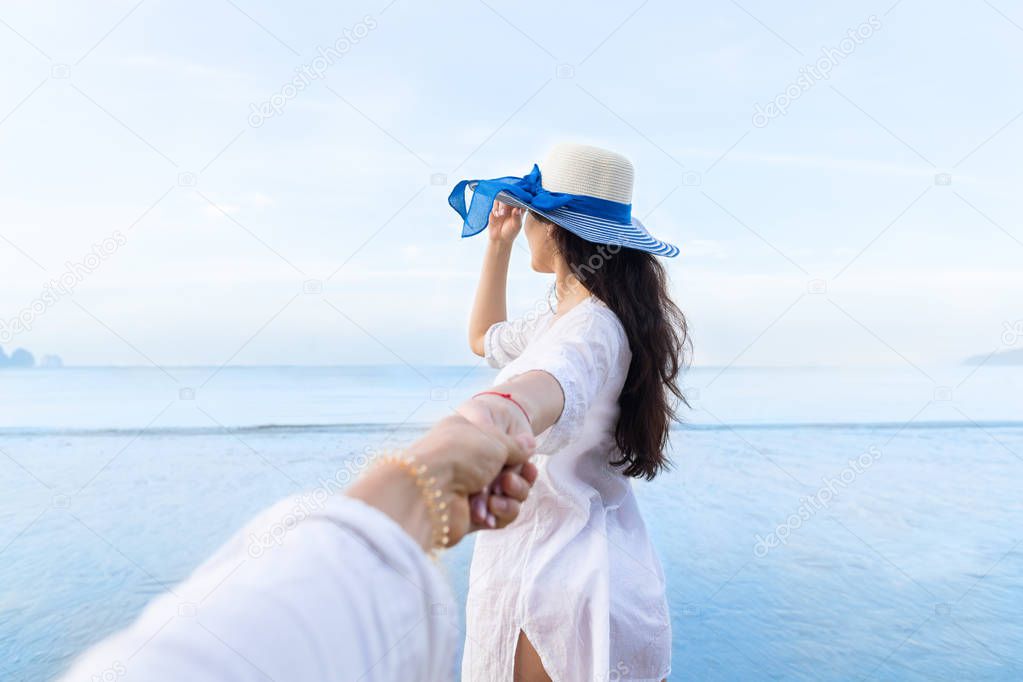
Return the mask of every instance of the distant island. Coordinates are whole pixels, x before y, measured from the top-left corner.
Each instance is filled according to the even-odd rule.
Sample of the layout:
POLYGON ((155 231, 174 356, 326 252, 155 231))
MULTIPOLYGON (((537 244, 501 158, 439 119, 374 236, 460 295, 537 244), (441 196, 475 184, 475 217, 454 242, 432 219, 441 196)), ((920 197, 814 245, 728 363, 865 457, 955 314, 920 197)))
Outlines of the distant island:
POLYGON ((11 368, 30 368, 37 367, 44 368, 58 368, 63 367, 63 363, 60 357, 56 355, 44 355, 37 365, 36 360, 32 353, 22 348, 16 349, 8 356, 4 350, 0 347, 0 369, 11 368))
POLYGON ((993 355, 982 355, 970 357, 966 360, 966 364, 971 365, 1023 365, 1023 348, 997 352, 993 355))

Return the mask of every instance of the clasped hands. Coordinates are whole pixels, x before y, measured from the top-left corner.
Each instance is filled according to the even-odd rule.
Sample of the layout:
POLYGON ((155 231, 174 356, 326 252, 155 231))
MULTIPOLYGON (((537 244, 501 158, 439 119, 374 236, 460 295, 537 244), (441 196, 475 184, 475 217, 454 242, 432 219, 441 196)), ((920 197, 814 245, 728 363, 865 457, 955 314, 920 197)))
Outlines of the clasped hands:
MULTIPOLYGON (((456 544, 469 532, 490 528, 503 528, 515 520, 538 474, 536 467, 528 461, 535 451, 535 441, 531 425, 516 404, 497 396, 479 395, 461 404, 455 414, 439 421, 424 435, 404 451, 420 465, 425 465, 429 477, 448 515, 448 547, 456 544)), ((435 523, 415 481, 399 468, 380 465, 365 474, 349 488, 346 494, 379 509, 399 524, 426 550, 431 550, 431 524, 435 523)))

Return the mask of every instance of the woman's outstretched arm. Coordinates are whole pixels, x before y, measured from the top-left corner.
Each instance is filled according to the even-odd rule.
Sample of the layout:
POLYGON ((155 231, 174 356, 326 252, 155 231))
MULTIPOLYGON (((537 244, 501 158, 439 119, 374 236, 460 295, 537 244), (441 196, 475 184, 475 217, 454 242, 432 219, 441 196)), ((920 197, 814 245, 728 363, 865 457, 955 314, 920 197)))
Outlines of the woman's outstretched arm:
POLYGON ((552 374, 541 370, 526 372, 475 396, 461 405, 457 411, 479 427, 490 427, 500 420, 511 420, 523 423, 521 430, 529 429, 534 435, 540 434, 556 423, 562 414, 565 401, 562 387, 552 374))
POLYGON ((472 351, 479 356, 484 356, 484 335, 493 324, 507 320, 506 299, 506 286, 509 263, 514 240, 521 228, 523 215, 522 209, 514 208, 496 201, 490 216, 488 231, 489 238, 469 324, 469 341, 472 351))
POLYGON ((521 420, 520 430, 528 428, 535 435, 543 434, 542 453, 548 454, 559 449, 578 436, 590 406, 613 367, 627 361, 629 351, 624 331, 613 314, 594 303, 591 313, 564 318, 546 331, 539 345, 532 347, 516 359, 516 368, 520 373, 470 400, 458 409, 472 422, 482 425, 489 424, 487 413, 492 410, 507 412, 521 420))

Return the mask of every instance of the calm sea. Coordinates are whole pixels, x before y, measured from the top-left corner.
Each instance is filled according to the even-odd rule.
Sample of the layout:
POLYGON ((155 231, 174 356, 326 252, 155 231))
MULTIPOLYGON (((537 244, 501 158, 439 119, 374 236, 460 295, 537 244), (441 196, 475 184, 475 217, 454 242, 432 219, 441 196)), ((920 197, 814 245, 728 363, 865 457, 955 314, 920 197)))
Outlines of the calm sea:
MULTIPOLYGON (((1018 680, 1023 674, 1023 367, 949 367, 868 369, 695 369, 685 379, 693 406, 672 439, 673 471, 635 487, 668 576, 674 635, 673 680, 825 679, 1018 680)), ((104 368, 0 371, 0 679, 41 681, 60 673, 80 650, 130 621, 148 599, 182 578, 257 510, 292 492, 316 486, 371 448, 403 444, 493 378, 487 368, 394 366, 353 368, 104 368)), ((464 596, 470 541, 445 558, 453 585, 464 596)))

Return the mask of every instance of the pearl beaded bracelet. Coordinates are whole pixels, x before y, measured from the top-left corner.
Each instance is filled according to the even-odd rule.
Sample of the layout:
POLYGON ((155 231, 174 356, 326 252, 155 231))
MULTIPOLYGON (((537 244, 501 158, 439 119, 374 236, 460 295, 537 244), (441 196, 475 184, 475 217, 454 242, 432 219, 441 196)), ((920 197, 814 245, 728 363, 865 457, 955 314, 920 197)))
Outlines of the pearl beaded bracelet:
POLYGON ((435 477, 428 475, 428 467, 409 455, 392 455, 382 458, 381 463, 393 464, 411 476, 420 492, 430 514, 433 529, 430 554, 436 557, 436 551, 447 547, 450 543, 450 516, 447 502, 442 499, 444 493, 439 487, 435 477))

